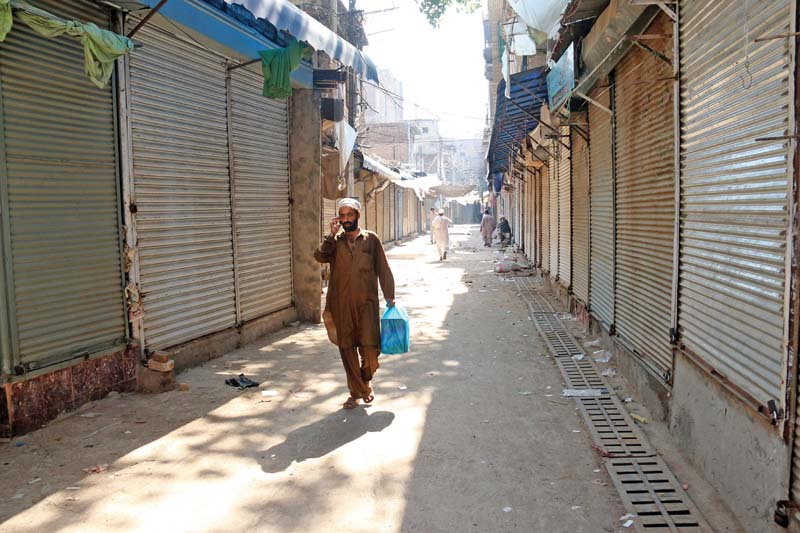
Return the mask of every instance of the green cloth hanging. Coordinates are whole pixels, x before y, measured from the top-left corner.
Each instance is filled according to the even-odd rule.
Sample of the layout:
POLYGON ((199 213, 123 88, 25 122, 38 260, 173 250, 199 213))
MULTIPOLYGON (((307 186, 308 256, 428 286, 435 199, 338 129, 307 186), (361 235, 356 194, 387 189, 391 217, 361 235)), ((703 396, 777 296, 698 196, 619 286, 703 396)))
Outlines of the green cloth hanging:
POLYGON ((0 0, 0 42, 4 41, 5 38, 12 26, 12 8, 11 10, 10 0, 0 0))
POLYGON ((291 83, 291 73, 298 68, 301 60, 310 58, 315 50, 306 43, 297 41, 294 37, 287 47, 258 52, 261 58, 263 77, 264 77, 263 96, 271 98, 285 98, 291 96, 292 92, 291 83))
POLYGON ((56 37, 65 34, 75 37, 80 41, 84 49, 85 72, 92 82, 99 88, 104 88, 108 83, 113 72, 115 60, 133 49, 133 42, 128 38, 110 31, 101 29, 93 23, 84 23, 77 21, 64 20, 48 12, 18 0, 0 0, 0 42, 2 42, 11 26, 10 16, 6 21, 3 10, 3 6, 18 8, 17 14, 18 18, 35 31, 46 37, 56 37), (4 34, 2 30, 7 22, 7 29, 4 34))

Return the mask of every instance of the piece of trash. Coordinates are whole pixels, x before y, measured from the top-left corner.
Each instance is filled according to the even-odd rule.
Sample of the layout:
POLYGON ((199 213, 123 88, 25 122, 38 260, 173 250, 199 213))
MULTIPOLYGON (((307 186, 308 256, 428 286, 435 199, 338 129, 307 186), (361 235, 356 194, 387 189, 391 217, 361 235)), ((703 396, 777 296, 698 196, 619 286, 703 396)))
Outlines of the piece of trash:
POLYGON ((108 464, 101 464, 103 465, 98 465, 91 467, 82 469, 85 473, 89 474, 100 473, 106 471, 108 468, 108 464))
POLYGON ((608 368, 602 372, 601 375, 605 377, 613 377, 617 374, 614 368, 608 368))
POLYGON ((243 390, 249 388, 258 387, 259 383, 252 380, 248 378, 243 374, 239 374, 238 376, 226 379, 225 383, 231 386, 236 387, 240 390, 243 390))
POLYGON ((291 323, 290 324, 291 327, 296 327, 300 326, 300 321, 296 321, 291 323))
POLYGON ((79 415, 80 417, 87 418, 92 418, 102 416, 101 413, 92 412, 89 412, 79 415))
POLYGON ((483 420, 482 423, 488 423, 491 421, 487 419, 485 420, 483 420))
POLYGON ((512 507, 504 507, 503 510, 503 512, 508 513, 512 511, 513 510, 512 507))
POLYGON ((572 359, 576 361, 580 361, 584 359, 585 355, 585 354, 581 352, 582 353, 578 353, 572 356, 572 359))
POLYGON ((598 473, 601 472, 601 469, 594 469, 593 471, 594 473, 598 473))
POLYGON ((583 344, 584 347, 600 347, 601 343, 600 339, 595 339, 595 340, 584 343, 583 344))
POLYGON ((602 457, 607 458, 611 458, 616 457, 611 453, 596 445, 597 444, 592 444, 591 447, 602 457))
POLYGON ((126 434, 132 434, 132 431, 128 430, 127 430, 123 433, 126 434))
POLYGON ((556 318, 560 320, 572 320, 573 316, 569 313, 565 312, 559 312, 554 314, 555 318, 556 318))
POLYGON ((629 528, 634 524, 633 520, 627 520, 623 525, 623 527, 628 528, 629 528))
POLYGON ((632 397, 625 397, 623 400, 624 403, 632 403, 634 401, 632 397))
POLYGON ((398 389, 401 390, 407 390, 408 387, 404 385, 400 385, 399 387, 398 385, 398 389))
POLYGON ((619 518, 620 521, 625 521, 636 517, 636 515, 631 513, 626 514, 619 518))
POLYGON ((15 447, 22 447, 26 444, 23 442, 16 442, 15 445, 15 447))
POLYGON ((189 390, 190 389, 190 385, 186 383, 180 383, 179 386, 179 390, 184 392, 189 390))
POLYGON ((65 490, 72 491, 76 491, 81 489, 81 487, 79 486, 69 486, 65 488, 65 490))
POLYGON ((523 392, 519 392, 520 395, 527 396, 529 396, 533 393, 529 391, 525 391, 523 392))
POLYGON ((598 350, 593 353, 594 359, 597 362, 601 363, 605 363, 609 362, 612 357, 612 353, 607 350, 598 350))
POLYGON ((648 419, 642 416, 635 413, 631 413, 631 417, 637 422, 641 424, 646 424, 649 422, 648 419))
POLYGON ((604 388, 600 389, 586 388, 588 389, 562 389, 562 397, 598 397, 608 393, 608 390, 604 388))
POLYGON ((689 489, 689 485, 685 483, 685 484, 682 485, 683 490, 687 490, 689 489))
POLYGON ((572 433, 581 433, 581 431, 579 430, 572 430, 572 433))
POLYGON ((265 397, 274 397, 278 396, 278 391, 274 390, 261 390, 261 395, 265 397))
POLYGON ((582 506, 576 505, 575 505, 571 507, 572 512, 573 511, 576 511, 582 508, 582 506))
POLYGON ((32 485, 37 483, 42 480, 41 479, 40 477, 37 477, 28 482, 29 485, 32 485))

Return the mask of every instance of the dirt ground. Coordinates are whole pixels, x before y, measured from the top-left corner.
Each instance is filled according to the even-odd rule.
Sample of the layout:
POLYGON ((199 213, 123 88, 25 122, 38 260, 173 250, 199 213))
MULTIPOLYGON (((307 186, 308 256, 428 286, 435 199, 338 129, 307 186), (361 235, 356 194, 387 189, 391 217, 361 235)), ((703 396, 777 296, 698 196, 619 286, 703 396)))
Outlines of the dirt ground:
MULTIPOLYGON (((452 232, 454 250, 443 264, 425 235, 388 252, 398 285, 398 299, 412 315, 412 352, 382 358, 374 386, 377 398, 372 406, 346 411, 340 407, 348 395, 337 349, 328 342, 322 326, 292 327, 179 376, 191 388, 159 395, 114 395, 67 415, 36 432, 0 445, 0 531, 90 531, 441 532, 624 532, 619 518, 626 513, 591 444, 590 436, 571 401, 558 397, 563 380, 537 335, 513 283, 492 272, 497 254, 480 246, 475 226, 457 226, 452 232), (262 383, 259 388, 240 391, 223 383, 227 377, 241 373, 262 383)), ((722 531, 735 531, 710 492, 704 494, 718 512, 709 518, 722 531)))

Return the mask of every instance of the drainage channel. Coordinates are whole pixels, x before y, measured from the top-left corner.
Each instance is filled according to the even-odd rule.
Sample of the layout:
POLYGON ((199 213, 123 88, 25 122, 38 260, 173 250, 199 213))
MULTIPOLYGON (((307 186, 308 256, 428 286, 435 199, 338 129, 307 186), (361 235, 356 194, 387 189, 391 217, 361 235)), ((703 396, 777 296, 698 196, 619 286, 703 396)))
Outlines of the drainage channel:
POLYGON ((567 388, 590 390, 596 396, 575 398, 577 406, 590 432, 596 450, 603 457, 606 468, 628 512, 634 515, 633 523, 637 531, 659 531, 696 532, 712 531, 676 478, 651 446, 622 403, 589 356, 567 330, 550 300, 530 278, 514 278, 515 284, 520 296, 529 308, 531 319, 548 348, 564 378, 567 388))

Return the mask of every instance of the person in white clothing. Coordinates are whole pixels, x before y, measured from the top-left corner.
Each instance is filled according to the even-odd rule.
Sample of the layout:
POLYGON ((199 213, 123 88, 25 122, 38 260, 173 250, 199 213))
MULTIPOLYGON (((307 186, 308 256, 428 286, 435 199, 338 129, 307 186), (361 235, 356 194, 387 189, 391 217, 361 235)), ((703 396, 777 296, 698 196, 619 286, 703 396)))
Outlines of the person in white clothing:
POLYGON ((438 215, 431 223, 431 231, 439 253, 440 261, 447 259, 447 252, 449 248, 449 236, 448 227, 453 225, 453 221, 444 215, 444 210, 439 210, 438 215))

